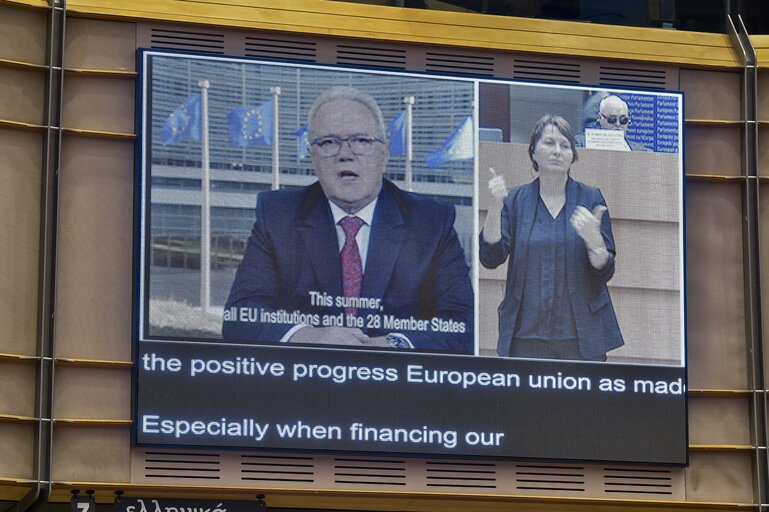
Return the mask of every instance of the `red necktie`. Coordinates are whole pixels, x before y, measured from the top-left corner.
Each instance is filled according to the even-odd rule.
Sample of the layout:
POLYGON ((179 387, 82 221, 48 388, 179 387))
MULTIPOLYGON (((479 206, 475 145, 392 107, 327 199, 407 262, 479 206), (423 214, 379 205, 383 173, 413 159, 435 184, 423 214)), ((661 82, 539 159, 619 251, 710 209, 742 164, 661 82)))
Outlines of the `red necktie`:
MULTIPOLYGON (((339 222, 345 234, 345 242, 341 251, 342 281, 343 279, 343 293, 345 297, 360 297, 363 275, 362 264, 359 249, 355 238, 364 221, 358 217, 346 217, 339 222)), ((353 307, 348 307, 344 309, 346 314, 357 315, 357 309, 353 307)))

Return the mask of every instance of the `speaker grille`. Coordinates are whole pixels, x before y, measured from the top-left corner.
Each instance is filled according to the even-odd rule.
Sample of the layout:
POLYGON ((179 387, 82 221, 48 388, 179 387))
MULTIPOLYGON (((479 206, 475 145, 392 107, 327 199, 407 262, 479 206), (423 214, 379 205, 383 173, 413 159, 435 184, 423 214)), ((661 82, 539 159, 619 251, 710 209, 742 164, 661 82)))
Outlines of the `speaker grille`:
POLYGON ((611 466, 588 464, 432 459, 374 456, 307 454, 274 452, 158 450, 137 448, 132 450, 131 484, 147 484, 252 488, 259 487, 313 490, 344 490, 357 489, 481 495, 491 492, 514 495, 624 499, 650 499, 685 500, 684 472, 683 468, 611 466))
POLYGON ((522 490, 541 490, 559 492, 584 493, 586 489, 586 482, 585 467, 576 465, 516 465, 515 489, 522 490))
POLYGON ((245 36, 245 56, 254 57, 290 60, 308 62, 315 62, 317 57, 317 43, 310 41, 302 41, 267 37, 245 36))
POLYGON ((667 86, 667 72, 663 69, 644 69, 614 66, 601 66, 599 70, 599 84, 610 86, 623 86, 640 87, 656 89, 665 89, 667 86))
POLYGON ((369 459, 359 458, 334 458, 334 484, 340 484, 357 486, 361 485, 386 486, 406 486, 406 460, 373 458, 369 459))
POLYGON ((195 480, 221 480, 221 456, 217 453, 191 453, 171 451, 147 451, 144 458, 143 471, 146 478, 154 479, 195 480))
POLYGON ((497 470, 496 463, 433 461, 426 461, 426 472, 427 487, 434 488, 475 489, 497 489, 497 470))
POLYGON ((240 459, 240 467, 241 481, 248 482, 292 482, 313 483, 315 479, 315 465, 313 457, 307 456, 285 456, 241 454, 240 459))
POLYGON ((527 59, 516 59, 513 66, 513 78, 520 79, 572 83, 578 83, 582 82, 581 71, 581 65, 578 63, 572 63, 560 61, 531 60, 527 59))
POLYGON ((456 54, 445 52, 432 52, 428 51, 425 55, 425 69, 429 71, 487 76, 494 76, 494 62, 495 60, 493 56, 486 56, 463 54, 456 54))
POLYGON ((225 35, 222 33, 156 28, 151 29, 151 48, 156 49, 165 49, 184 50, 217 54, 224 54, 224 47, 225 35))
POLYGON ((672 470, 658 469, 614 468, 604 468, 603 480, 605 493, 612 494, 620 493, 627 494, 654 495, 673 495, 673 474, 672 470))
POLYGON ((340 44, 337 47, 336 55, 338 64, 345 64, 363 66, 371 66, 383 68, 398 69, 406 69, 406 49, 383 47, 352 45, 344 45, 340 44))

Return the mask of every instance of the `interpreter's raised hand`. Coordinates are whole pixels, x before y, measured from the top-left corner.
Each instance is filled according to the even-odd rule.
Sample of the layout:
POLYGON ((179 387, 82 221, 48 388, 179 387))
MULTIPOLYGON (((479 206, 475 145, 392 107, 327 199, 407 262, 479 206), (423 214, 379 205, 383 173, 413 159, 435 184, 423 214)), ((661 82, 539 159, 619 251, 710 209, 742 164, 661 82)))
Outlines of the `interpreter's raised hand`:
MULTIPOLYGON (((307 326, 300 329, 291 336, 289 340, 290 343, 322 344, 325 345, 343 345, 366 346, 370 345, 371 339, 358 328, 342 327, 315 327, 307 326)), ((380 346, 376 344, 372 346, 380 346)))
POLYGON ((483 240, 491 244, 497 243, 502 238, 501 231, 501 222, 500 218, 504 205, 504 200, 508 193, 507 187, 503 176, 497 174, 493 167, 489 167, 490 178, 488 184, 491 196, 491 199, 488 204, 488 208, 486 218, 482 232, 483 240))
POLYGON ((508 190, 505 181, 504 177, 496 173, 494 168, 490 166, 489 171, 491 176, 488 183, 488 187, 491 193, 492 197, 502 200, 507 196, 508 190))
POLYGON ((570 219, 570 223, 576 232, 582 239, 589 250, 594 252, 598 251, 605 250, 605 245, 600 231, 601 227, 602 218, 607 210, 606 206, 599 204, 593 208, 592 212, 583 206, 577 206, 570 219))

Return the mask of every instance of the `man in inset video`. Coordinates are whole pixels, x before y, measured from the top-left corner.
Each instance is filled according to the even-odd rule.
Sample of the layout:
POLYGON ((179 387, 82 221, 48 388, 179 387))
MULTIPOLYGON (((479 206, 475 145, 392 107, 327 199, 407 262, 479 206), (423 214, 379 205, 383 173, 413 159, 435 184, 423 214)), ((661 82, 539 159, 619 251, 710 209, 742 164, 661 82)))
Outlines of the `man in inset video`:
MULTIPOLYGON (((597 115, 595 121, 599 130, 612 130, 623 134, 607 146, 603 145, 607 141, 602 141, 601 149, 611 149, 627 151, 651 151, 641 144, 627 139, 627 135, 628 127, 631 121, 630 113, 628 105, 623 99, 616 95, 612 94, 608 94, 600 100, 597 115)), ((576 137, 577 146, 592 148, 593 146, 589 138, 589 132, 590 128, 585 130, 585 134, 581 134, 576 137)))
POLYGON ((469 354, 474 353, 473 294, 465 256, 454 227, 455 207, 418 194, 403 191, 383 177, 389 156, 382 113, 372 97, 353 88, 339 86, 323 92, 312 105, 308 117, 308 136, 311 158, 318 181, 308 187, 259 193, 257 200, 256 221, 224 310, 223 336, 226 340, 446 351, 469 354))

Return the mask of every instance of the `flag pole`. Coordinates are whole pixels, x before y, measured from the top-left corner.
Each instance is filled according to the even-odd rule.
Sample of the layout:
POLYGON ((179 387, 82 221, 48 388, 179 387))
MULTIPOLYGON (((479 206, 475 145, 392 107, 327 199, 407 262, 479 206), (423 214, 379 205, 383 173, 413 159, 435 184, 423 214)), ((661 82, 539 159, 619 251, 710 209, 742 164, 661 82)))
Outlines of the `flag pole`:
POLYGON ((405 173, 405 186, 408 191, 413 191, 412 161, 413 159, 412 136, 412 108, 415 101, 415 96, 406 96, 402 99, 406 106, 406 150, 405 173))
POLYGON ((273 116, 272 125, 272 190, 278 190, 280 185, 279 180, 279 97, 281 93, 281 88, 278 86, 269 88, 272 95, 273 116))
POLYGON ((204 312, 208 310, 210 306, 210 237, 211 230, 210 221, 211 212, 210 205, 210 178, 208 112, 208 90, 211 83, 207 80, 199 80, 198 85, 201 89, 201 167, 202 172, 201 187, 202 191, 201 198, 201 254, 200 263, 201 267, 200 288, 200 303, 204 312))

